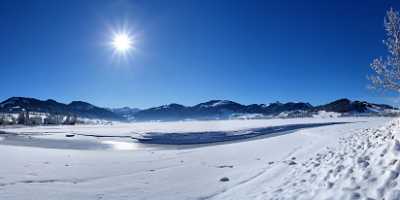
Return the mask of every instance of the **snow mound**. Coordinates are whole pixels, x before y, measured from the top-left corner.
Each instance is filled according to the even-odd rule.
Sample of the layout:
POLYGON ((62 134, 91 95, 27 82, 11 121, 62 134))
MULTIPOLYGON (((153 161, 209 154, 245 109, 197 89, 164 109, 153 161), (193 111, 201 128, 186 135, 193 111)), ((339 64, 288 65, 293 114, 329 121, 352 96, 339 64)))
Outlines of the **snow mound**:
POLYGON ((277 199, 380 199, 393 200, 400 199, 399 177, 400 171, 400 120, 395 120, 385 127, 378 129, 366 129, 356 132, 349 137, 341 138, 337 146, 326 148, 326 151, 320 152, 310 158, 309 160, 295 166, 292 172, 286 176, 280 185, 272 189, 268 196, 273 196, 277 199))

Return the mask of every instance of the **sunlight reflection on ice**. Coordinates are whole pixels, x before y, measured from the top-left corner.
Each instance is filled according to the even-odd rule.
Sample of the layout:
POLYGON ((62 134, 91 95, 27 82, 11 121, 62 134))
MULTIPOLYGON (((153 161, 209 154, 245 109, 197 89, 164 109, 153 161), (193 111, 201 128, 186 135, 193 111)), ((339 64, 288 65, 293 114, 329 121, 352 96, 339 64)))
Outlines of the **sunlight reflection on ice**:
POLYGON ((102 141, 103 144, 107 144, 112 146, 113 149, 118 150, 133 150, 138 149, 138 145, 134 143, 127 142, 115 141, 102 141))

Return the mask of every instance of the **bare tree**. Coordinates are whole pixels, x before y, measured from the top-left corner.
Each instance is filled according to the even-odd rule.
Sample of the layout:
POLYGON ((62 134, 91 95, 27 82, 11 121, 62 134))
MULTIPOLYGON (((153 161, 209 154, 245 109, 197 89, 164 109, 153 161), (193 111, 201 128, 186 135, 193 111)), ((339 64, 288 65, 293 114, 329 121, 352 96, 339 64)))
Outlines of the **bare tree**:
POLYGON ((370 66, 374 70, 375 74, 368 77, 372 84, 372 88, 378 89, 389 90, 400 92, 400 16, 398 12, 392 8, 387 11, 384 21, 384 25, 386 32, 386 38, 383 42, 387 49, 388 54, 384 60, 382 57, 374 59, 370 66))

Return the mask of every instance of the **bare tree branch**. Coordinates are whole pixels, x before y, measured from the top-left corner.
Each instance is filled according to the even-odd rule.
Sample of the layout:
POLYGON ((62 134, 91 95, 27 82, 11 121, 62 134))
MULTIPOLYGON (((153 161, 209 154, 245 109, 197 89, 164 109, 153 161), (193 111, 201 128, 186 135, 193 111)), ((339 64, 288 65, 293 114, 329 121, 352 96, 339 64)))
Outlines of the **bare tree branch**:
POLYGON ((392 8, 387 11, 384 21, 384 25, 386 33, 386 38, 383 42, 387 49, 388 53, 387 57, 384 60, 382 57, 374 59, 370 66, 375 71, 374 75, 368 77, 372 84, 372 88, 379 89, 388 90, 392 90, 400 92, 400 14, 392 8))

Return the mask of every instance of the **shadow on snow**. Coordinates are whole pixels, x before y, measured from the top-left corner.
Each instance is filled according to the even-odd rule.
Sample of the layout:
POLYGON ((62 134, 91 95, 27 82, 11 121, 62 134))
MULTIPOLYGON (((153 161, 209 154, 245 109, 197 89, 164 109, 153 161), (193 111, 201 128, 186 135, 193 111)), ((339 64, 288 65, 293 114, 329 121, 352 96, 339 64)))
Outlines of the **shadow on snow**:
POLYGON ((166 133, 150 132, 145 134, 140 137, 131 137, 142 143, 151 144, 174 145, 188 145, 203 144, 214 143, 227 142, 239 140, 257 139, 274 136, 280 135, 287 134, 299 129, 310 128, 333 125, 349 123, 351 122, 331 122, 329 123, 319 123, 297 124, 293 124, 260 128, 232 131, 220 131, 200 132, 178 133, 166 133))

